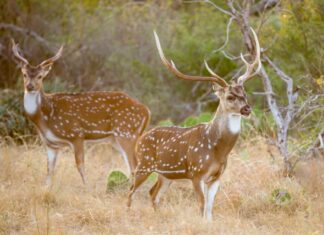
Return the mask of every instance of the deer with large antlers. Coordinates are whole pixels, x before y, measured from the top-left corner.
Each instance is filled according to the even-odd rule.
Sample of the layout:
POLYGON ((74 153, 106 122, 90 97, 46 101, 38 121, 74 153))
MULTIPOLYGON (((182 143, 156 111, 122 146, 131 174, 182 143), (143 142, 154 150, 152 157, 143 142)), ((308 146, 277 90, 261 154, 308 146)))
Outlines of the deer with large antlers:
POLYGON ((155 185, 151 188, 150 193, 154 208, 159 201, 161 195, 169 186, 173 180, 182 179, 188 179, 192 181, 194 189, 199 199, 201 212, 204 218, 212 220, 212 210, 214 199, 220 183, 220 177, 223 173, 226 167, 228 156, 238 138, 241 127, 241 116, 249 116, 251 109, 247 102, 246 94, 244 90, 243 85, 247 80, 257 74, 261 67, 260 54, 260 48, 257 36, 252 28, 252 32, 255 40, 255 59, 250 65, 241 54, 241 57, 246 66, 246 72, 237 79, 229 84, 223 79, 212 71, 205 62, 208 71, 213 75, 211 77, 191 76, 185 75, 177 69, 173 61, 169 62, 165 57, 160 44, 159 38, 154 31, 154 34, 158 50, 163 63, 166 67, 180 79, 195 81, 208 81, 213 83, 213 88, 216 94, 219 98, 219 105, 214 117, 209 123, 201 124, 191 127, 186 128, 174 127, 161 127, 155 128, 143 134, 139 139, 136 148, 136 155, 138 163, 134 175, 134 180, 128 198, 128 207, 131 207, 132 196, 137 189, 147 178, 153 172, 159 173, 158 179, 155 185))
POLYGON ((13 54, 19 61, 24 80, 24 110, 29 119, 35 124, 40 135, 47 148, 47 178, 46 183, 49 187, 52 182, 52 177, 59 149, 65 145, 71 146, 74 150, 77 168, 81 176, 83 183, 85 183, 84 166, 84 142, 89 141, 98 141, 111 140, 114 145, 121 153, 128 167, 129 171, 133 172, 136 165, 136 160, 134 156, 135 144, 138 138, 143 132, 149 123, 150 117, 150 112, 148 108, 136 100, 121 92, 96 92, 74 93, 62 93, 46 94, 43 90, 43 80, 49 72, 54 62, 59 59, 62 54, 63 47, 61 47, 55 56, 42 62, 36 66, 32 66, 19 52, 18 45, 13 42, 13 54))

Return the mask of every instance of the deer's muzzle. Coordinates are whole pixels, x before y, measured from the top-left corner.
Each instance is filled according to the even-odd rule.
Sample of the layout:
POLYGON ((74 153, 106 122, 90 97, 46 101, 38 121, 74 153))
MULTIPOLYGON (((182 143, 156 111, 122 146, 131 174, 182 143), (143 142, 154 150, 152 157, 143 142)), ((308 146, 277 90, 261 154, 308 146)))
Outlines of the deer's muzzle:
POLYGON ((27 91, 33 91, 34 90, 34 86, 30 83, 29 84, 28 83, 26 87, 27 91))
POLYGON ((251 112, 251 107, 249 105, 245 105, 242 109, 241 107, 240 113, 245 116, 249 116, 251 112))

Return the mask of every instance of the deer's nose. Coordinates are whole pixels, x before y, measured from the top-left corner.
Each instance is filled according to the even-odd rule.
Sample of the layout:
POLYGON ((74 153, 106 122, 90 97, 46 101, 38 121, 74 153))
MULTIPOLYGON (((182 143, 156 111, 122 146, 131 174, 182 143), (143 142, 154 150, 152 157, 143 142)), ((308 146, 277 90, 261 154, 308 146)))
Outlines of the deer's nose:
POLYGON ((242 109, 241 107, 240 113, 243 115, 248 116, 251 112, 251 107, 249 105, 245 105, 242 109))
POLYGON ((29 84, 28 83, 26 87, 27 91, 31 91, 34 90, 34 86, 30 83, 29 84))

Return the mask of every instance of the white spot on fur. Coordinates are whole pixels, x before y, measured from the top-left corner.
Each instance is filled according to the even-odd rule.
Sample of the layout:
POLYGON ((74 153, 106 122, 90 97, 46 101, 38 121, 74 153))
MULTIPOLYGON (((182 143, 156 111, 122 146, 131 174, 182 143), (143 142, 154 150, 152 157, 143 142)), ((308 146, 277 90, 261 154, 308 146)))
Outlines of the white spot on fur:
POLYGON ((164 173, 172 173, 170 174, 175 173, 184 173, 187 171, 183 170, 170 171, 166 171, 155 169, 155 172, 163 174, 164 173))
POLYGON ((236 134, 240 132, 241 126, 241 115, 234 114, 230 114, 228 120, 228 127, 230 131, 232 134, 236 134))
POLYGON ((30 115, 34 115, 38 108, 41 103, 41 97, 39 92, 25 92, 24 97, 24 108, 26 112, 30 115))

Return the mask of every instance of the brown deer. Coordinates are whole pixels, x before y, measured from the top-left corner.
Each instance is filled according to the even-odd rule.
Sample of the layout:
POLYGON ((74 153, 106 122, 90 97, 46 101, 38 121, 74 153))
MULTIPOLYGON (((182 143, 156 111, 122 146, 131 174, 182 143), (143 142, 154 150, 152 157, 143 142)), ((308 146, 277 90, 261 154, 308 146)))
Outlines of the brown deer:
POLYGON ((150 111, 146 106, 122 92, 95 92, 73 93, 60 93, 46 94, 43 89, 43 80, 49 72, 54 62, 59 59, 62 54, 63 47, 61 47, 55 56, 42 62, 36 66, 32 66, 19 52, 18 45, 13 42, 13 54, 19 61, 24 80, 24 109, 27 116, 35 125, 41 137, 47 148, 47 165, 48 163, 46 185, 50 186, 52 182, 52 177, 59 149, 65 145, 71 146, 74 150, 77 168, 84 184, 86 182, 84 172, 84 142, 89 141, 98 141, 111 140, 112 142, 121 153, 127 165, 129 171, 133 172, 136 165, 136 160, 134 156, 135 144, 138 138, 149 124, 150 116, 150 111))
POLYGON ((219 180, 226 167, 228 156, 239 136, 242 116, 249 116, 251 109, 247 102, 246 94, 243 87, 243 83, 256 74, 257 74, 261 67, 259 42, 255 33, 252 28, 252 32, 255 40, 255 60, 250 64, 240 55, 246 66, 246 72, 236 80, 229 84, 219 76, 212 72, 206 62, 205 64, 212 77, 190 76, 184 74, 180 72, 172 61, 170 62, 166 59, 162 50, 158 36, 154 31, 158 51, 164 65, 180 79, 195 81, 209 81, 214 83, 213 87, 216 94, 219 98, 219 105, 214 117, 209 123, 201 124, 187 128, 175 127, 157 127, 143 134, 139 139, 136 148, 136 155, 138 163, 134 175, 134 181, 128 196, 128 207, 131 207, 132 196, 137 189, 147 178, 153 171, 159 174, 156 184, 151 188, 150 193, 154 209, 159 200, 160 196, 169 186, 172 180, 183 179, 191 180, 196 193, 199 199, 201 212, 204 218, 212 220, 212 208, 215 196, 219 186, 219 180), (254 68, 258 63, 258 67, 253 74, 254 68))

